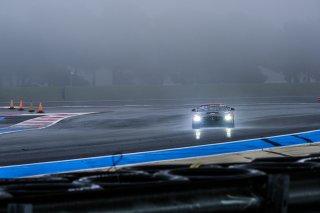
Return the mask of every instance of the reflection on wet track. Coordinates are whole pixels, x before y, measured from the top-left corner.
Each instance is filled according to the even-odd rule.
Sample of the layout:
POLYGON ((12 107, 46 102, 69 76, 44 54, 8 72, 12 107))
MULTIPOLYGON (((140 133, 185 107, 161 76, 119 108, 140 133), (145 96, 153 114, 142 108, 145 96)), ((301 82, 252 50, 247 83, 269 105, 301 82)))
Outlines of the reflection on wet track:
POLYGON ((227 128, 225 129, 226 135, 227 138, 231 138, 232 136, 232 129, 231 128, 227 128))
MULTIPOLYGON (((206 134, 201 132, 204 131, 202 132, 206 131, 204 132, 209 133, 210 129, 211 131, 215 131, 217 129, 215 128, 206 128, 205 130, 203 129, 198 129, 194 130, 195 139, 198 140, 202 139, 201 138, 201 135, 204 134, 206 134)), ((232 138, 232 134, 233 128, 223 128, 224 130, 225 132, 225 137, 228 138, 232 138)), ((220 128, 218 129, 221 130, 222 128, 220 128)))
POLYGON ((200 129, 196 129, 195 132, 196 140, 200 140, 201 138, 201 130, 200 129))

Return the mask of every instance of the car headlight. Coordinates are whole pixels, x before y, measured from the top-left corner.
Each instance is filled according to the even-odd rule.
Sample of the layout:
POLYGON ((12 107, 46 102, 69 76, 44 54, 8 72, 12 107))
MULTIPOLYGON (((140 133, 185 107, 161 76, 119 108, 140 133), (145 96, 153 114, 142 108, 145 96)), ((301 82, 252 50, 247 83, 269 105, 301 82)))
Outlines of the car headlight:
POLYGON ((230 114, 228 114, 224 116, 224 120, 227 121, 231 121, 233 118, 234 117, 230 114))
POLYGON ((193 120, 195 122, 199 122, 203 119, 198 115, 194 115, 193 120))

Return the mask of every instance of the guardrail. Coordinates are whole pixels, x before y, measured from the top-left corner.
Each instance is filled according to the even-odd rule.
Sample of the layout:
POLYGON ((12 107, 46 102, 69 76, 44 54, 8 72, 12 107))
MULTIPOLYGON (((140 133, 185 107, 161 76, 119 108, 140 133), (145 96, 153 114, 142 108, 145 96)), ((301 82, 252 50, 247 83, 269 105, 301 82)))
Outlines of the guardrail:
POLYGON ((304 212, 315 212, 320 209, 320 154, 301 157, 266 158, 257 159, 250 163, 232 164, 188 165, 156 165, 127 167, 112 171, 79 172, 50 175, 34 178, 8 179, 0 179, 0 211, 5 212, 86 212, 179 212, 263 212, 267 213, 304 212))

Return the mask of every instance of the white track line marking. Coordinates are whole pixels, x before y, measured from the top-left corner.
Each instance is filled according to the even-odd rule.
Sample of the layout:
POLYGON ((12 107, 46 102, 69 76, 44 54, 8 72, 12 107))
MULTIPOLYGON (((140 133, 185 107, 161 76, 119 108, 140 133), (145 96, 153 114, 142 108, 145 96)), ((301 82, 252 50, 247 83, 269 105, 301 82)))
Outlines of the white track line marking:
POLYGON ((27 120, 17 124, 16 124, 11 127, 23 127, 27 126, 30 127, 34 127, 38 129, 41 129, 49 127, 67 118, 86 114, 90 114, 88 113, 54 113, 52 114, 46 114, 40 117, 35 118, 27 120))
MULTIPOLYGON (((67 118, 73 117, 81 115, 90 114, 94 113, 95 112, 91 112, 87 113, 52 113, 42 114, 42 116, 27 120, 17 124, 7 127, 0 132, 0 135, 9 133, 13 133, 23 131, 42 129, 47 128, 67 118)), ((23 116, 22 114, 18 114, 14 116, 23 116)), ((11 116, 13 116, 12 113, 11 116)))

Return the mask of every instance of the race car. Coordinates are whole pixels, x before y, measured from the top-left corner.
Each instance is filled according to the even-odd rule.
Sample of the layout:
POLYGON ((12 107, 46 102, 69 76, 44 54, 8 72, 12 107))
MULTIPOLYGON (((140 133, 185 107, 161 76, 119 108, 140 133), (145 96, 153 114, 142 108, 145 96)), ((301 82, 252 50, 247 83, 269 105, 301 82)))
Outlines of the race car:
POLYGON ((192 109, 193 114, 192 121, 192 129, 199 129, 205 127, 223 127, 234 128, 234 111, 235 109, 224 104, 218 103, 211 103, 213 104, 208 104, 200 105, 199 107, 192 109))

